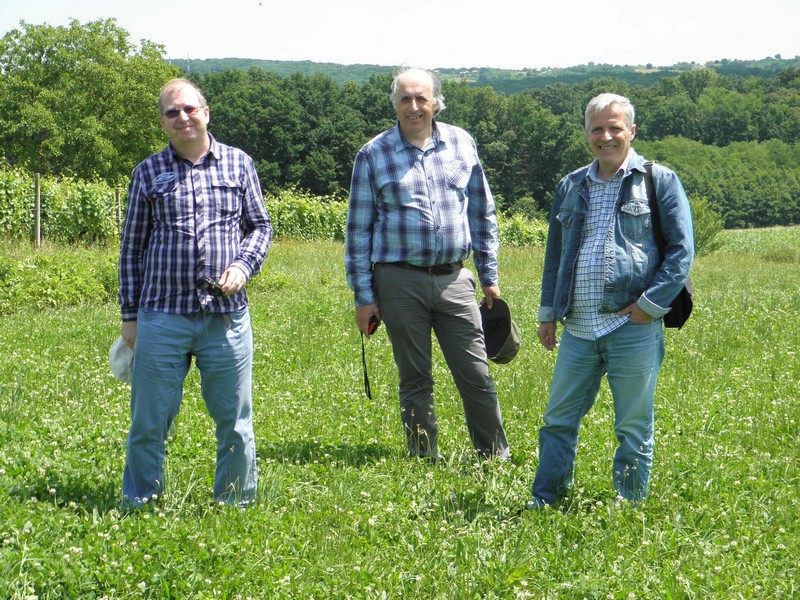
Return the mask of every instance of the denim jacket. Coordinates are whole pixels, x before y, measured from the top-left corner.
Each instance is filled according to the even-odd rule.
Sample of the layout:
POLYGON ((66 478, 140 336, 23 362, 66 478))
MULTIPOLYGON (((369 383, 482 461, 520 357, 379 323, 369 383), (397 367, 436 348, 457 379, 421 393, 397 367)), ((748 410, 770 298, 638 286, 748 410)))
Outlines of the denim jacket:
MULTIPOLYGON (((689 274, 694 255, 694 236, 689 202, 682 185, 675 173, 662 165, 654 164, 653 175, 661 225, 665 241, 664 258, 662 263, 653 233, 651 213, 646 192, 644 159, 632 150, 623 179, 614 220, 614 236, 605 246, 607 269, 600 312, 616 312, 634 302, 645 312, 657 320, 669 311, 672 300, 677 296, 689 274)), ((552 206, 545 257, 539 317, 540 322, 561 321, 569 310, 573 298, 575 270, 588 208, 589 191, 585 181, 590 164, 565 176, 558 185, 552 206)))

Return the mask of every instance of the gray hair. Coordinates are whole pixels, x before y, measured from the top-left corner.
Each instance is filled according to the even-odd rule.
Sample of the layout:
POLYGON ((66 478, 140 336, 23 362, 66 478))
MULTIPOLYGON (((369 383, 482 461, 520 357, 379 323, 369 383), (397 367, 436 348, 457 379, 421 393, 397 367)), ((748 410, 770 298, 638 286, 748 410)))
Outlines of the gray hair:
POLYGON ((446 108, 440 79, 433 72, 426 69, 414 67, 405 67, 396 74, 392 82, 390 97, 392 105, 397 109, 400 81, 403 77, 409 74, 418 75, 426 77, 430 80, 435 106, 433 112, 433 116, 437 115, 446 108))
POLYGON ((635 113, 634 107, 628 98, 620 95, 609 93, 603 93, 590 100, 585 109, 585 129, 588 129, 591 118, 596 114, 604 110, 613 104, 618 104, 623 108, 625 121, 628 128, 631 128, 634 123, 635 113))
POLYGON ((208 103, 197 85, 185 78, 174 78, 165 84, 160 93, 158 100, 159 113, 163 114, 165 107, 165 102, 166 98, 179 88, 186 87, 193 89, 196 93, 201 104, 201 107, 205 107, 208 103))

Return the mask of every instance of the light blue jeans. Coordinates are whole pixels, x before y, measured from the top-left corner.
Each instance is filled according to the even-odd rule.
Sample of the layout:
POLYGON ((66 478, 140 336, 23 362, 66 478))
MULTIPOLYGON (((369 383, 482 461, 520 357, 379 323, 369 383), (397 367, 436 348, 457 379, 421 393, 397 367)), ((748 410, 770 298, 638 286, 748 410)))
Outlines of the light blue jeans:
POLYGON ((607 376, 614 403, 614 430, 619 443, 613 462, 613 482, 618 494, 627 500, 638 501, 646 496, 652 464, 654 445, 654 395, 658 375, 665 353, 661 319, 647 324, 626 323, 611 333, 593 341, 580 339, 564 331, 561 337, 548 404, 539 434, 539 463, 532 489, 534 507, 557 502, 571 489, 580 422, 595 402, 602 376, 607 376))
POLYGON ((183 383, 188 373, 193 355, 201 375, 201 390, 209 414, 215 422, 217 442, 214 496, 219 501, 244 505, 254 500, 257 482, 251 392, 253 341, 248 310, 225 314, 196 313, 187 315, 171 315, 141 308, 138 314, 131 394, 131 426, 127 442, 127 460, 123 481, 123 492, 127 502, 137 505, 160 496, 164 488, 165 440, 181 405, 183 383))

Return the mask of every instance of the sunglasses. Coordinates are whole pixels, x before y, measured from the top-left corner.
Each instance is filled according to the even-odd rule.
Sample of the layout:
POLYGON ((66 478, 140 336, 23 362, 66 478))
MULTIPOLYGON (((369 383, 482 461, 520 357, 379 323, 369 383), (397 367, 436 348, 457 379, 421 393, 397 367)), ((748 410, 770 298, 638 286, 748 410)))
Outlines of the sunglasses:
POLYGON ((186 105, 181 108, 173 108, 169 109, 162 114, 169 119, 175 119, 183 112, 188 116, 192 116, 196 114, 202 107, 198 106, 186 105))

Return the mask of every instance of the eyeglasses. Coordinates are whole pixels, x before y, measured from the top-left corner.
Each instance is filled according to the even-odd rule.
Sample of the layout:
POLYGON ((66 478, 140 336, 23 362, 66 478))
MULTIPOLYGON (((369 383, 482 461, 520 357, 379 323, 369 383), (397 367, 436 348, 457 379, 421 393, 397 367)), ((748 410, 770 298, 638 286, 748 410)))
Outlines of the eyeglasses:
POLYGON ((169 119, 176 119, 182 111, 188 116, 192 116, 196 114, 202 107, 198 106, 186 105, 181 108, 173 108, 169 109, 162 114, 169 119))

